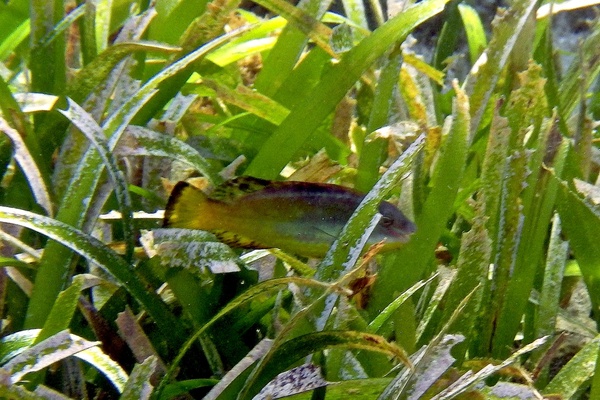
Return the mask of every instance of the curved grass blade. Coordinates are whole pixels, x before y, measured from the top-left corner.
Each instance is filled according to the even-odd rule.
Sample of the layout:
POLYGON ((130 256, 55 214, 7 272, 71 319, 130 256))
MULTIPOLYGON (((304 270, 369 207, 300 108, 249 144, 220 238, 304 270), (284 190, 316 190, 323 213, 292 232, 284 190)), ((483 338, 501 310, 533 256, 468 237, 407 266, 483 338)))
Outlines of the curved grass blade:
POLYGON ((0 222, 14 224, 34 230, 58 242, 109 271, 132 295, 136 300, 140 302, 155 321, 160 330, 167 336, 182 339, 184 334, 178 322, 158 296, 147 288, 140 278, 124 260, 98 240, 72 227, 58 221, 26 211, 5 207, 0 207, 0 222))
POLYGON ((126 245, 126 259, 130 260, 133 254, 135 242, 132 219, 132 207, 131 200, 128 189, 128 184, 106 142, 106 138, 102 129, 96 122, 87 112, 71 99, 67 97, 68 109, 58 111, 66 117, 84 134, 97 150, 112 181, 117 200, 119 204, 122 217, 122 226, 124 238, 126 245))
POLYGON ((203 84, 210 88, 214 89, 218 97, 224 101, 237 106, 275 125, 279 125, 289 114, 289 110, 285 107, 270 98, 248 88, 240 85, 234 90, 218 82, 210 80, 204 80, 203 84))
POLYGON ((171 268, 181 268, 201 277, 206 275, 209 271, 213 274, 240 272, 239 259, 229 247, 223 243, 219 242, 213 234, 199 230, 168 228, 170 229, 156 229, 143 234, 141 241, 147 253, 152 257, 156 255, 161 262, 171 268))
POLYGON ((208 161, 201 156, 198 151, 186 143, 173 136, 162 134, 147 128, 136 126, 129 126, 115 149, 115 154, 125 156, 147 156, 166 157, 186 163, 205 176, 212 182, 218 185, 222 180, 218 174, 214 174, 208 161))
POLYGON ((276 37, 266 37, 264 38, 260 38, 238 43, 235 45, 224 46, 207 56, 207 60, 211 61, 220 66, 223 67, 240 60, 251 55, 271 50, 276 42, 276 37))
POLYGON ((284 288, 289 284, 294 284, 302 286, 325 289, 330 289, 331 285, 320 282, 312 279, 296 277, 289 277, 273 279, 262 282, 250 288, 230 302, 221 310, 191 336, 180 349, 179 353, 172 362, 169 369, 157 389, 156 394, 160 397, 161 393, 178 368, 184 356, 194 343, 217 321, 229 312, 259 296, 263 296, 266 293, 284 288))
POLYGON ((334 109, 339 102, 359 79, 363 72, 396 43, 403 40, 417 25, 440 12, 447 0, 428 0, 414 6, 389 21, 363 40, 355 47, 344 55, 339 62, 325 72, 320 82, 305 96, 301 99, 293 110, 266 142, 245 172, 249 175, 267 179, 274 179, 287 163, 291 160, 307 139, 334 109))
POLYGON ((458 8, 466 33, 471 63, 475 64, 480 55, 487 45, 487 42, 484 29, 480 18, 475 9, 467 4, 459 3, 458 8))
POLYGON ((141 364, 136 364, 123 390, 120 400, 145 400, 149 399, 152 393, 153 389, 151 382, 152 377, 155 372, 157 364, 157 360, 155 356, 150 356, 141 364))
MULTIPOLYGON (((600 210, 583 199, 564 182, 555 175, 551 175, 553 181, 557 183, 559 188, 559 194, 557 204, 562 224, 563 232, 567 236, 569 243, 581 270, 592 304, 594 315, 598 315, 600 308, 600 248, 596 240, 600 237, 600 210)), ((598 325, 598 316, 596 320, 598 325)))
POLYGON ((404 350, 379 335, 354 331, 324 331, 311 333, 294 338, 283 343, 274 350, 267 363, 263 365, 259 375, 255 377, 250 386, 245 388, 241 395, 241 399, 250 399, 255 395, 276 376, 301 358, 322 350, 339 347, 357 350, 365 350, 383 353, 394 357, 410 366, 412 366, 404 350))
POLYGON ((264 387, 254 399, 282 398, 314 390, 321 387, 332 385, 332 382, 327 382, 323 377, 322 368, 311 363, 306 363, 279 374, 264 387))
POLYGON ((265 357, 272 348, 274 341, 270 339, 265 338, 255 345, 249 353, 234 366, 226 374, 210 391, 204 398, 204 400, 223 400, 239 398, 239 393, 243 386, 244 382, 248 378, 248 374, 251 373, 254 365, 265 357))
POLYGON ((53 207, 49 192, 44 180, 43 175, 18 131, 10 127, 4 119, 0 116, 0 131, 8 136, 12 142, 14 147, 14 157, 26 177, 33 194, 36 201, 46 212, 49 216, 53 216, 53 207))
POLYGON ((600 335, 599 335, 589 342, 564 366, 560 370, 548 385, 544 388, 543 393, 548 395, 553 394, 557 394, 564 398, 572 398, 579 390, 583 386, 588 382, 595 370, 595 365, 600 349, 600 335))
MULTIPOLYGON (((11 55, 20 44, 29 36, 30 32, 30 20, 26 19, 17 27, 11 31, 8 35, 4 36, 0 44, 0 60, 4 60, 11 55)), ((6 32, 2 32, 3 34, 6 32)))
POLYGON ((370 303, 370 309, 375 313, 387 306, 394 297, 396 291, 403 290, 416 282, 427 273, 427 267, 433 256, 433 251, 443 230, 454 211, 454 204, 465 166, 469 145, 469 129, 470 123, 469 100, 464 92, 458 88, 455 82, 456 97, 454 110, 448 133, 444 140, 429 184, 431 190, 423 205, 421 214, 417 216, 415 222, 417 229, 407 244, 392 255, 394 262, 386 263, 380 271, 379 276, 375 284, 370 303), (410 265, 401 265, 407 261, 410 265))
POLYGON ((316 19, 299 7, 295 7, 286 1, 280 0, 256 0, 257 3, 273 12, 275 15, 279 15, 285 18, 289 24, 294 26, 300 30, 309 37, 320 47, 333 57, 337 57, 335 53, 331 48, 329 41, 331 34, 331 29, 327 26, 316 19))
POLYGON ((0 267, 14 267, 26 270, 34 268, 35 267, 25 262, 8 257, 0 257, 0 267))
POLYGON ((124 391, 125 384, 128 380, 128 377, 126 373, 120 366, 120 365, 113 360, 97 346, 96 346, 75 354, 75 356, 91 365, 103 374, 113 385, 120 392, 124 391))
POLYGON ((64 32, 68 28, 78 19, 85 14, 85 4, 82 4, 77 7, 71 11, 59 22, 55 26, 45 37, 41 39, 42 46, 46 46, 50 44, 54 39, 64 32))
MULTIPOLYGON (((108 150, 113 151, 120 139, 124 130, 136 114, 157 91, 158 86, 165 80, 183 70, 212 50, 250 29, 250 27, 244 27, 217 38, 194 51, 163 70, 151 79, 124 104, 102 127, 108 139, 108 150)), ((26 327, 37 327, 42 326, 51 307, 50 299, 54 299, 63 286, 63 279, 71 262, 70 251, 57 243, 51 242, 46 246, 35 282, 36 289, 32 294, 30 301, 25 323, 26 327)), ((102 169, 102 160, 96 150, 87 152, 78 164, 76 172, 71 181, 60 208, 57 214, 57 220, 76 227, 81 227, 88 216, 90 206, 93 202, 91 198, 95 192, 100 180, 102 169)))
POLYGON ((27 347, 31 346, 41 330, 39 329, 33 329, 31 330, 19 331, 8 335, 0 339, 0 365, 3 365, 27 349, 27 347))
POLYGON ((68 87, 68 93, 75 101, 80 102, 84 100, 93 90, 105 80, 118 63, 133 53, 140 52, 153 52, 167 54, 172 54, 181 50, 179 48, 161 44, 139 41, 141 42, 128 42, 115 44, 107 49, 82 69, 68 87))
POLYGON ((100 342, 91 342, 77 336, 69 334, 69 332, 65 330, 54 335, 41 342, 30 347, 3 365, 3 369, 9 371, 11 380, 14 383, 21 381, 26 374, 40 370, 58 361, 82 351, 98 345, 100 342))
MULTIPOLYGON (((104 374, 120 392, 128 378, 124 370, 97 346, 94 346, 73 355, 85 361, 104 374)), ((36 338, 40 337, 41 329, 33 329, 29 330, 16 332, 5 337, 0 342, 0 365, 4 365, 9 360, 17 356, 34 344, 36 338)), ((71 338, 77 339, 77 336, 71 334, 71 338)))
POLYGON ((431 386, 435 385, 441 375, 445 373, 452 365, 457 360, 451 355, 451 350, 457 345, 464 341, 464 336, 460 335, 445 335, 438 340, 433 341, 413 355, 410 360, 414 363, 415 371, 405 370, 396 376, 392 382, 388 385, 378 398, 378 400, 399 399, 419 399, 431 386))
POLYGON ((380 313, 370 322, 367 328, 369 332, 376 333, 385 323, 388 319, 392 317, 396 310, 410 297, 420 289, 429 283, 438 276, 437 272, 425 281, 420 281, 416 283, 411 287, 400 295, 393 301, 380 313))
POLYGON ((548 337, 544 337, 536 340, 513 353, 510 357, 497 365, 488 364, 484 367, 475 373, 469 371, 465 373, 453 383, 441 392, 430 398, 433 400, 447 400, 454 399, 461 394, 468 392, 479 383, 488 378, 502 369, 518 361, 521 356, 536 349, 544 344, 548 339, 548 337))

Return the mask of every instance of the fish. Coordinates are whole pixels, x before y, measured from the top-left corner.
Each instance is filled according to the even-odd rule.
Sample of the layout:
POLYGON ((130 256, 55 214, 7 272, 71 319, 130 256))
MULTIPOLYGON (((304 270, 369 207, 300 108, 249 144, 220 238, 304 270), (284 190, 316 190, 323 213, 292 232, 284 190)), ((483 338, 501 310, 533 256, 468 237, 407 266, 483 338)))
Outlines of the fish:
MULTIPOLYGON (((278 248, 286 252, 307 257, 322 258, 334 241, 340 234, 344 226, 366 195, 350 188, 332 184, 295 181, 272 181, 246 176, 241 176, 225 182, 208 195, 198 188, 184 181, 178 182, 174 187, 166 205, 163 227, 201 230, 211 232, 221 241, 232 247, 255 249, 278 248)), ((381 216, 366 245, 371 245, 384 241, 382 250, 389 250, 397 248, 407 241, 417 226, 394 205, 383 200, 378 209, 381 216)))

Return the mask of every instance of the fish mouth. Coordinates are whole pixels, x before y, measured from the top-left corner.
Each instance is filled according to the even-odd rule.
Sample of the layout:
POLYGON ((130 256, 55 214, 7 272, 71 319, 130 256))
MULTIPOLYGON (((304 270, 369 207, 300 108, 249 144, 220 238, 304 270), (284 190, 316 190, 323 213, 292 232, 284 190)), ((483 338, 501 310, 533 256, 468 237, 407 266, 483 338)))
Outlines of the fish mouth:
POLYGON ((401 232, 403 233, 398 233, 390 237, 389 238, 391 242, 405 243, 408 242, 412 233, 401 232))
POLYGON ((416 231, 417 227, 413 222, 409 221, 405 221, 402 227, 392 226, 386 229, 385 236, 387 236, 388 241, 403 243, 408 242, 412 234, 416 231))

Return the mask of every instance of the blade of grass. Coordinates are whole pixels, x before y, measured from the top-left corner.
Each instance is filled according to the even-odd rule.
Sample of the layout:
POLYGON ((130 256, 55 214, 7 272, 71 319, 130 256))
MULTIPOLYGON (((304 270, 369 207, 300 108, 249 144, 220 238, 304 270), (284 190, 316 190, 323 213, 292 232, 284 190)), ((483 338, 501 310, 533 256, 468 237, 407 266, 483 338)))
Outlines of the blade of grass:
MULTIPOLYGON (((579 265, 591 299, 594 315, 599 315, 600 311, 600 248, 597 244, 597 239, 600 235, 600 212, 574 192, 565 182, 560 180, 557 176, 551 175, 553 180, 558 186, 559 195, 557 204, 563 226, 563 230, 568 239, 579 265)), ((598 326, 600 318, 596 317, 596 321, 598 326)))
POLYGON ((162 134, 147 128, 136 126, 129 126, 125 134, 114 151, 116 155, 127 156, 146 156, 165 157, 180 161, 189 165, 206 177, 216 185, 221 184, 222 178, 217 174, 213 173, 212 169, 208 161, 203 157, 191 146, 173 136, 162 134))
MULTIPOLYGON (((279 36, 277 42, 264 63, 262 70, 258 75, 255 84, 256 89, 260 92, 268 96, 273 96, 279 90, 283 83, 288 77, 296 65, 308 41, 307 35, 295 24, 288 24, 283 30, 279 36)), ((297 8, 299 12, 305 13, 313 20, 317 21, 323 16, 331 1, 309 0, 304 0, 299 3, 297 8)))
POLYGON ((357 25, 363 28, 368 29, 368 24, 367 13, 365 9, 365 5, 362 1, 352 0, 342 0, 346 16, 357 25))
POLYGON ((390 256, 387 262, 383 265, 373 290, 369 311, 374 315, 387 306, 395 296, 395 292, 404 290, 419 280, 426 273, 433 258, 433 251, 446 224, 453 212, 454 202, 465 166, 469 141, 469 128, 470 120, 468 99, 463 91, 456 87, 457 96, 453 118, 449 120, 448 131, 444 140, 430 183, 431 190, 423 206, 421 214, 416 217, 417 230, 406 245, 390 256))
POLYGON ((392 46, 406 37, 417 25, 440 12, 447 0, 429 0, 418 4, 402 13, 379 28, 342 57, 339 63, 331 67, 323 76, 320 82, 302 99, 265 143, 246 171, 248 175, 269 179, 275 178, 287 163, 292 160, 295 154, 313 132, 334 109, 337 104, 357 81, 365 70, 370 66, 392 46))
POLYGON ((132 209, 131 200, 128 189, 128 185, 123 174, 119 168, 117 162, 108 146, 104 132, 96 122, 87 112, 71 99, 67 97, 68 107, 66 110, 59 110, 59 112, 69 119, 88 139, 92 143, 102 160, 105 169, 107 170, 113 185, 117 200, 119 204, 122 220, 122 225, 123 233, 126 245, 126 259, 130 260, 133 254, 135 243, 132 220, 132 209))
POLYGON ((480 289, 474 294, 473 298, 460 315, 456 316, 456 319, 449 332, 461 332, 465 337, 465 342, 459 346, 463 353, 454 352, 461 363, 464 353, 464 349, 468 348, 473 336, 473 330, 476 325, 479 314, 483 297, 483 288, 486 282, 491 255, 491 240, 485 225, 487 219, 484 212, 483 200, 475 206, 475 216, 471 230, 463 234, 461 241, 461 247, 456 267, 457 273, 448 291, 448 295, 444 300, 444 309, 442 323, 445 323, 451 319, 453 312, 464 298, 480 285, 480 289))
POLYGON ((553 394, 562 396, 562 398, 571 398, 583 387, 587 387, 596 367, 595 362, 597 360, 600 349, 600 334, 587 344, 574 356, 569 361, 556 375, 548 385, 544 388, 543 393, 548 395, 553 394))
MULTIPOLYGON (((541 136, 537 153, 533 153, 532 162, 529 167, 532 173, 527 179, 528 187, 523 195, 523 214, 525 218, 523 226, 523 233, 519 247, 516 264, 518 268, 514 269, 508 285, 504 303, 498 321, 495 322, 496 330, 494 341, 494 348, 502 354, 508 355, 508 349, 520 327, 522 318, 516 316, 525 314, 534 281, 534 277, 543 261, 547 238, 558 190, 555 182, 550 179, 549 172, 542 167, 542 160, 548 149, 548 136, 553 128, 553 123, 549 121, 549 126, 541 136)), ((563 169, 567 148, 563 146, 554 160, 548 161, 553 163, 556 173, 561 174, 563 169)), ((530 340, 535 338, 526 338, 530 340)))
POLYGON ((479 58, 471 70, 464 83, 463 88, 469 96, 471 107, 471 134, 474 135, 478 130, 490 98, 497 82, 521 31, 537 3, 537 0, 526 0, 514 3, 512 7, 504 13, 500 19, 496 20, 491 40, 486 50, 479 58))
POLYGON ((143 363, 135 365, 123 390, 122 395, 118 398, 121 400, 146 400, 150 398, 154 387, 152 386, 151 381, 156 369, 157 361, 154 356, 149 356, 143 363))
MULTIPOLYGON (((50 170, 49 163, 43 158, 43 154, 40 150, 40 144, 38 136, 34 132, 32 125, 24 110, 20 106, 8 85, 1 76, 0 79, 0 108, 5 119, 9 126, 16 130, 20 136, 19 141, 23 142, 25 147, 29 152, 34 165, 31 168, 39 169, 40 176, 43 180, 44 186, 48 186, 50 175, 50 170)), ((29 171, 23 171, 26 173, 29 171)))
MULTIPOLYGON (((183 70, 210 51, 249 29, 245 27, 227 34, 206 44, 163 70, 149 81, 115 113, 101 126, 108 138, 108 150, 113 151, 120 139, 122 134, 132 119, 156 92, 158 86, 165 80, 183 70)), ((26 318, 26 327, 42 326, 52 305, 48 299, 54 299, 64 284, 64 278, 71 262, 71 252, 60 244, 49 242, 46 247, 35 281, 35 288, 32 294, 26 318)), ((100 155, 92 148, 84 156, 77 166, 77 172, 73 177, 57 214, 57 220, 75 227, 81 227, 86 219, 91 203, 91 199, 100 181, 103 164, 100 155)))
POLYGON ((474 8, 466 4, 459 3, 458 8, 465 30, 469 47, 469 51, 471 62, 474 65, 480 55, 487 46, 487 42, 483 26, 478 14, 474 8))
POLYGON ((376 333, 383 325, 388 319, 392 317, 394 313, 406 300, 420 289, 429 283, 438 276, 437 272, 425 281, 420 281, 416 283, 411 287, 400 295, 393 301, 370 322, 367 329, 371 332, 376 333))
MULTIPOLYGON (((149 291, 143 281, 128 263, 98 240, 72 227, 58 221, 29 212, 6 207, 0 207, 0 221, 20 226, 34 230, 58 242, 106 269, 131 293, 134 298, 140 302, 152 317, 161 331, 167 336, 178 342, 185 338, 178 322, 155 292, 149 291)), ((49 303, 51 309, 53 305, 53 301, 49 303)))
POLYGON ((270 381, 280 372, 284 371, 301 358, 322 350, 338 347, 379 352, 392 356, 410 365, 408 358, 403 350, 381 336, 362 332, 340 330, 336 331, 313 332, 284 342, 274 349, 268 363, 262 364, 263 368, 255 378, 250 386, 246 386, 244 391, 240 394, 240 399, 251 399, 270 381))
POLYGON ((166 386, 177 370, 184 356, 195 342, 210 328, 220 319, 225 315, 244 304, 269 292, 287 287, 288 284, 295 284, 302 286, 325 289, 330 288, 332 286, 312 279, 295 277, 286 277, 284 278, 278 278, 264 281, 252 287, 231 301, 216 314, 190 337, 180 349, 178 354, 173 360, 167 372, 161 381, 156 391, 156 395, 159 397, 166 386))
POLYGON ((8 35, 4 36, 3 40, 0 43, 0 60, 4 60, 11 55, 20 44, 29 36, 30 32, 30 20, 28 19, 24 21, 17 27, 8 35))
POLYGON ((60 36, 48 44, 44 44, 44 40, 53 30, 56 23, 59 23, 64 16, 64 4, 60 1, 32 0, 30 9, 31 29, 30 39, 31 41, 30 60, 29 64, 31 73, 32 87, 32 91, 35 92, 59 94, 63 93, 66 86, 66 67, 64 54, 65 48, 65 41, 64 36, 60 36))
POLYGON ((50 193, 46 185, 44 177, 26 144, 23 140, 21 134, 16 130, 10 127, 6 121, 0 117, 0 131, 8 136, 13 143, 14 153, 14 157, 25 176, 36 201, 51 217, 54 213, 50 193))
POLYGON ((100 343, 88 341, 74 335, 70 335, 68 331, 64 330, 29 348, 24 351, 4 365, 2 367, 10 373, 12 384, 21 381, 24 376, 29 373, 38 371, 58 361, 82 351, 98 345, 100 343))
POLYGON ((376 130, 387 124, 389 120, 390 109, 392 105, 390 100, 399 83, 398 80, 402 59, 398 51, 393 51, 388 57, 379 77, 367 128, 367 132, 360 155, 355 186, 355 189, 362 192, 366 192, 372 188, 379 176, 379 169, 387 154, 388 140, 372 133, 376 130))
MULTIPOLYGON (((548 248, 548 252, 540 294, 539 304, 536 310, 534 318, 534 337, 540 337, 546 335, 554 335, 556 330, 556 323, 560 302, 560 288, 563 280, 568 254, 569 247, 567 242, 561 239, 561 225, 559 215, 554 213, 554 219, 550 236, 548 248)), ((545 347, 533 353, 535 358, 540 359, 549 348, 545 347)))
POLYGON ((59 294, 48 317, 44 326, 36 338, 33 344, 36 344, 64 330, 68 329, 77 308, 77 304, 83 288, 84 281, 82 276, 76 276, 70 286, 59 294))

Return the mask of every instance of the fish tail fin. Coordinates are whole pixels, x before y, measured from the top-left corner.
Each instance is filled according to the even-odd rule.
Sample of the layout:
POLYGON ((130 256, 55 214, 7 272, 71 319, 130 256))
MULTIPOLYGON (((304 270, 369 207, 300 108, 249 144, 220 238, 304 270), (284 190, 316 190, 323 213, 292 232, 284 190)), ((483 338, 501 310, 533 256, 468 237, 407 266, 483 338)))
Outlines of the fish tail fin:
POLYGON ((202 223, 203 207, 209 200, 206 194, 194 186, 184 181, 181 181, 176 184, 171 193, 166 206, 163 223, 163 227, 195 229, 202 229, 202 223))

